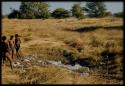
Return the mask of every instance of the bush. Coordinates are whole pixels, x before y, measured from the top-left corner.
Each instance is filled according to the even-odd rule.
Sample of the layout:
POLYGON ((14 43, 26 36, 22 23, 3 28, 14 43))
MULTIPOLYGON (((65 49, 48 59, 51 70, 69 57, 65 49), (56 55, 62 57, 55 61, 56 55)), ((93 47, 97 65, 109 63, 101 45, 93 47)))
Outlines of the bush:
POLYGON ((81 4, 74 4, 74 5, 71 10, 72 12, 72 16, 76 16, 75 17, 80 19, 84 18, 83 10, 81 6, 79 5, 81 4))
POLYGON ((109 10, 108 12, 105 12, 105 16, 112 16, 112 14, 109 10))
POLYGON ((72 61, 73 61, 77 60, 80 56, 80 53, 74 51, 74 52, 71 53, 71 57, 72 61))
POLYGON ((114 13, 114 16, 117 17, 124 17, 124 13, 122 12, 117 12, 119 13, 114 13))
POLYGON ((9 19, 14 18, 20 18, 20 12, 17 10, 13 9, 12 11, 8 16, 8 18, 11 18, 9 19))
POLYGON ((20 7, 19 11, 15 10, 11 10, 13 11, 9 14, 8 18, 12 18, 27 19, 42 19, 40 18, 45 19, 50 17, 50 13, 48 9, 49 5, 47 3, 41 2, 22 2, 20 6, 20 7))
POLYGON ((53 11, 52 16, 52 17, 62 19, 60 18, 65 18, 70 17, 70 12, 69 11, 62 8, 57 8, 57 9, 53 11))
POLYGON ((105 15, 105 13, 107 9, 106 10, 106 5, 102 2, 87 2, 86 7, 84 9, 87 13, 89 16, 90 17, 104 17, 105 15))

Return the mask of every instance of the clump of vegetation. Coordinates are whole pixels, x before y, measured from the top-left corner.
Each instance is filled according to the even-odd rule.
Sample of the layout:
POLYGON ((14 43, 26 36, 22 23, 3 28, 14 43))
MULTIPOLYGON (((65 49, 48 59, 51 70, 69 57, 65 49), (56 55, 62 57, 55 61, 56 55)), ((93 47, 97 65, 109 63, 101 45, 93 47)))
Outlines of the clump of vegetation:
POLYGON ((77 60, 80 56, 80 53, 76 51, 72 52, 71 53, 71 57, 72 61, 73 61, 77 60))
POLYGON ((65 8, 57 8, 57 9, 53 11, 52 16, 52 17, 61 19, 62 18, 66 18, 70 16, 70 15, 69 11, 64 9, 65 8))
POLYGON ((106 5, 102 2, 87 2, 86 7, 84 9, 88 14, 90 17, 104 17, 106 15, 104 15, 107 9, 106 10, 106 5))
POLYGON ((79 5, 81 4, 74 4, 71 10, 72 12, 72 16, 73 16, 80 19, 84 18, 84 13, 83 8, 79 5))
MULTIPOLYGON (((67 18, 71 17, 72 14, 72 17, 75 17, 79 19, 82 19, 86 17, 95 17, 95 18, 108 16, 112 16, 112 13, 111 12, 107 12, 107 9, 105 4, 103 3, 105 2, 87 2, 85 7, 80 6, 80 4, 74 4, 71 9, 71 13, 70 11, 63 8, 55 8, 57 9, 52 12, 52 13, 48 10, 49 8, 49 4, 44 2, 22 2, 20 6, 20 9, 18 10, 12 9, 12 11, 8 16, 8 18, 13 19, 11 18, 24 19, 46 19, 54 17, 52 18, 59 18, 57 19, 63 18, 67 18), (87 12, 87 16, 84 15, 85 10, 87 12)), ((123 17, 123 12, 118 12, 120 13, 115 13, 114 16, 119 17, 123 17)))
POLYGON ((91 42, 92 47, 98 47, 103 46, 103 42, 102 44, 101 40, 99 40, 94 36, 93 35, 91 42))
POLYGON ((75 39, 71 39, 65 40, 65 43, 72 47, 76 49, 77 51, 82 52, 83 48, 84 49, 83 45, 84 45, 81 39, 79 38, 75 39))
POLYGON ((22 2, 20 6, 20 9, 18 10, 14 10, 16 9, 12 10, 12 11, 8 16, 8 18, 12 18, 25 19, 42 19, 40 18, 45 19, 46 17, 46 19, 50 17, 50 13, 48 9, 49 5, 47 3, 41 2, 22 2))
POLYGON ((123 18, 124 17, 124 13, 122 12, 117 12, 119 13, 114 13, 115 18, 116 17, 120 17, 123 18))
POLYGON ((20 12, 17 10, 13 9, 12 11, 8 16, 8 18, 12 19, 15 18, 19 18, 20 16, 20 12))

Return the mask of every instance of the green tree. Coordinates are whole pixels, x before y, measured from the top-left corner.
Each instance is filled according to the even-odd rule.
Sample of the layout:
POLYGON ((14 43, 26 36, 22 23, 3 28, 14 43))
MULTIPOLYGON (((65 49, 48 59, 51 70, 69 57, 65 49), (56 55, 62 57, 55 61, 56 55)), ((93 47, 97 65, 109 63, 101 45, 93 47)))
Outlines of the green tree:
POLYGON ((50 13, 48 9, 49 5, 47 3, 43 2, 22 2, 20 8, 21 19, 22 18, 26 19, 25 18, 31 19, 38 18, 49 18, 50 17, 50 13))
POLYGON ((20 16, 20 12, 18 10, 12 9, 10 10, 12 11, 8 16, 8 18, 11 18, 9 19, 14 18, 19 18, 20 16))
POLYGON ((81 8, 80 4, 74 4, 71 10, 72 12, 72 16, 76 17, 77 18, 83 18, 84 16, 83 12, 84 14, 82 7, 81 8))
POLYGON ((115 15, 113 16, 118 17, 124 17, 124 13, 122 12, 118 12, 113 14, 115 15))
POLYGON ((112 16, 112 14, 109 10, 108 12, 105 12, 105 16, 112 16))
POLYGON ((64 9, 65 8, 58 8, 52 12, 52 17, 57 18, 65 18, 70 17, 70 12, 69 11, 64 9))
POLYGON ((105 13, 107 9, 106 10, 106 5, 102 2, 88 2, 87 1, 86 6, 84 9, 88 14, 88 16, 93 17, 104 17, 105 15, 105 13))

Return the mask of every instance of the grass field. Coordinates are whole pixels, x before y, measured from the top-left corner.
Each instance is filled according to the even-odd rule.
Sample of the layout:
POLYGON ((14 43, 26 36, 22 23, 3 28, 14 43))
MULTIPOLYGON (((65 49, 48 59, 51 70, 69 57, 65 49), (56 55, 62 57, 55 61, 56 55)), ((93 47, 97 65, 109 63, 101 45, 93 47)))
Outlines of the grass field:
MULTIPOLYGON (((94 65, 95 70, 99 65, 99 63, 103 60, 103 56, 102 53, 106 52, 107 54, 111 53, 115 56, 113 60, 109 60, 112 61, 116 62, 112 65, 118 65, 118 67, 116 68, 122 69, 123 50, 123 19, 119 18, 101 18, 97 19, 95 18, 78 20, 73 18, 69 18, 71 19, 50 19, 42 20, 38 19, 30 20, 23 20, 13 19, 11 20, 7 19, 3 19, 2 22, 2 35, 6 35, 9 38, 10 35, 15 35, 13 34, 17 33, 22 36, 21 37, 22 42, 21 45, 21 50, 24 56, 35 54, 37 54, 37 56, 43 60, 54 60, 58 61, 67 62, 67 60, 64 55, 64 51, 67 52, 71 52, 72 56, 71 54, 73 60, 80 59, 85 60, 83 59, 88 59, 89 64, 93 66, 94 65)), ((104 77, 96 76, 97 72, 93 72, 92 76, 87 77, 83 77, 76 73, 72 73, 67 70, 63 68, 53 67, 53 65, 50 65, 46 67, 33 66, 28 68, 26 72, 27 73, 21 73, 19 69, 15 69, 15 73, 9 70, 8 66, 2 67, 2 83, 5 84, 18 84, 22 83, 27 84, 36 83, 40 84, 41 83, 47 84, 45 83, 54 84, 67 84, 65 83, 72 84, 123 84, 122 79, 108 79, 104 77)), ((122 70, 120 71, 122 74, 122 70)))

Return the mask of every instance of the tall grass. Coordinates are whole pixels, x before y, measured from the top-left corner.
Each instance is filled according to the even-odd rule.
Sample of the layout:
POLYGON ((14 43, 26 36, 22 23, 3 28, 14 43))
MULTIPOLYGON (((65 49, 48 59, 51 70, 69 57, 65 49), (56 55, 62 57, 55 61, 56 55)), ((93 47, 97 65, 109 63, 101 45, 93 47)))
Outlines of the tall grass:
MULTIPOLYGON (((98 63, 102 61, 102 57, 101 54, 105 51, 107 51, 107 53, 115 53, 117 58, 115 59, 117 63, 117 64, 121 65, 118 67, 122 67, 122 61, 121 61, 123 57, 123 29, 121 29, 123 25, 123 19, 117 18, 102 18, 98 19, 84 19, 80 20, 74 19, 59 19, 35 20, 15 20, 3 19, 2 22, 2 34, 7 36, 8 39, 10 35, 14 35, 16 33, 20 34, 21 36, 22 43, 21 44, 22 51, 24 55, 27 55, 36 53, 38 56, 38 58, 42 58, 44 60, 56 60, 56 61, 60 60, 65 63, 67 60, 64 55, 64 51, 70 51, 72 59, 76 60, 79 59, 89 59, 90 64, 96 65, 100 65, 98 63), (93 27, 97 29, 93 29, 90 27, 93 27), (81 30, 79 32, 78 28, 79 29, 81 30), (85 28, 86 29, 88 30, 86 32, 85 28)), ((50 69, 52 68, 42 68, 33 67, 26 72, 28 73, 22 74, 18 74, 16 75, 20 75, 20 82, 18 83, 50 83, 54 83, 54 80, 57 84, 58 82, 58 78, 50 80, 50 78, 54 77, 54 75, 53 74, 58 71, 54 71, 50 69), (43 72, 45 70, 49 71, 47 73, 43 72), (50 71, 53 73, 48 73, 50 72, 50 71)), ((65 83, 66 80, 63 81, 65 83)), ((81 81, 82 84, 82 80, 78 80, 81 81)), ((68 77, 70 77, 73 75, 71 74, 72 75, 68 77)), ((69 78, 67 79, 66 77, 67 81, 69 78)), ((97 83, 99 83, 98 80, 97 83)))

